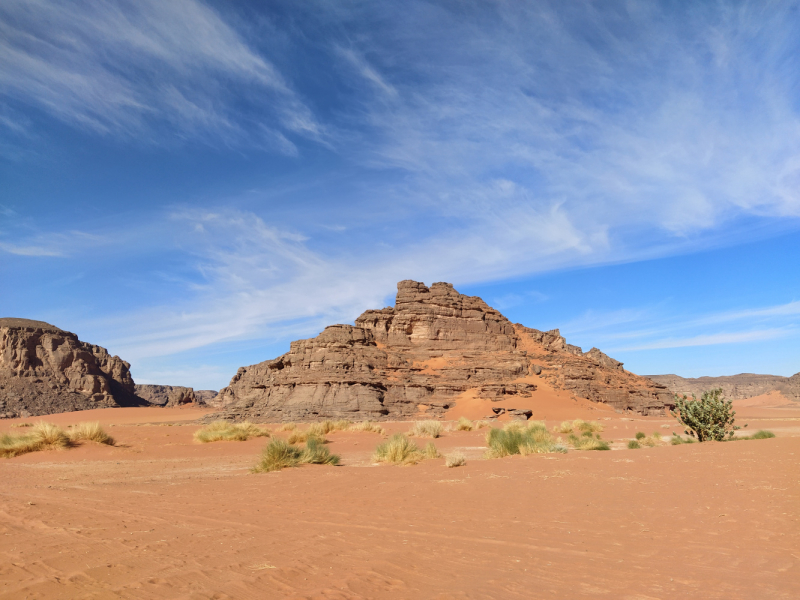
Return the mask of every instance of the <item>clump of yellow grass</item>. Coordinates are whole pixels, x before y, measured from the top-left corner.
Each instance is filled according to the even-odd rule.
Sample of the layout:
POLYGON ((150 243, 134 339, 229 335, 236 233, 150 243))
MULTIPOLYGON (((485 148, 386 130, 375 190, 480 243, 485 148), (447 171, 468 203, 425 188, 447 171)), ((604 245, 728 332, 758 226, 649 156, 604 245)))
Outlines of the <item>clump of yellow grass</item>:
POLYGON ((577 419, 571 422, 565 421, 554 428, 554 432, 566 434, 575 432, 577 434, 602 432, 604 429, 603 425, 595 421, 585 421, 581 419, 577 419))
POLYGON ((51 423, 40 422, 33 425, 30 431, 17 434, 0 434, 0 456, 8 458, 31 452, 52 449, 65 449, 71 445, 70 439, 61 428, 51 423))
POLYGON ((432 420, 420 421, 415 422, 411 429, 407 434, 407 435, 415 437, 427 437, 436 438, 440 437, 443 431, 443 427, 441 422, 432 420))
POLYGON ((312 436, 307 442, 305 449, 295 446, 280 438, 273 439, 263 449, 260 461, 251 471, 256 472, 266 472, 277 471, 285 468, 296 467, 302 464, 320 464, 337 465, 340 461, 340 457, 331 453, 321 440, 312 436))
POLYGON ((349 429, 353 431, 373 432, 378 434, 382 436, 385 432, 384 428, 370 421, 362 421, 364 422, 356 423, 350 425, 349 429))
POLYGON ((296 423, 292 422, 290 422, 282 425, 279 429, 279 431, 294 431, 297 427, 296 423))
POLYGON ((460 417, 456 425, 456 431, 471 431, 475 428, 472 422, 468 419, 464 417, 460 417))
POLYGON ((389 438, 386 442, 378 445, 375 451, 374 458, 375 462, 384 462, 392 464, 412 465, 428 458, 438 458, 440 455, 433 442, 429 442, 423 450, 419 449, 414 442, 404 435, 399 433, 389 438))
POLYGON ((558 440, 554 440, 544 423, 536 421, 531 422, 513 421, 506 424, 503 429, 493 428, 487 433, 486 440, 488 448, 487 453, 487 458, 498 458, 518 454, 525 456, 533 454, 558 453, 565 453, 568 449, 558 440))
POLYGON ((218 420, 200 429, 194 433, 194 440, 200 443, 206 443, 218 441, 245 441, 252 437, 269 437, 272 433, 267 429, 250 422, 235 423, 223 420, 218 420))
POLYGON ((445 463, 446 467, 451 468, 458 467, 466 465, 466 456, 462 452, 458 451, 454 451, 445 457, 445 463))
POLYGON ((114 439, 103 430, 99 422, 83 422, 76 425, 70 429, 68 436, 72 442, 85 441, 90 441, 102 444, 111 445, 115 443, 114 439))

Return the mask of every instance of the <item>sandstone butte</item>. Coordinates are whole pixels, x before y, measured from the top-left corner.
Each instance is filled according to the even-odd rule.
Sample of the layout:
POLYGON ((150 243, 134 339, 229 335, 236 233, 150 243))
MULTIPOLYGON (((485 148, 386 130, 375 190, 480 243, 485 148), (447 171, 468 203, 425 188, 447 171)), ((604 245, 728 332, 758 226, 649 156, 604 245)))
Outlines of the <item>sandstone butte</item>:
POLYGON ((646 376, 665 386, 672 392, 680 396, 695 396, 699 398, 704 391, 721 388, 725 398, 732 400, 742 400, 771 393, 778 392, 788 401, 800 402, 800 373, 787 377, 772 375, 744 373, 738 375, 714 377, 684 378, 674 374, 664 375, 652 375, 646 376))
POLYGON ((135 393, 134 383, 129 370, 131 366, 117 356, 111 356, 105 348, 80 341, 76 335, 44 322, 25 319, 0 318, 0 417, 33 416, 72 411, 145 404, 135 393))
POLYGON ((275 359, 239 369, 227 388, 221 390, 215 404, 224 408, 222 417, 280 421, 337 418, 396 420, 419 417, 421 410, 428 417, 439 417, 466 398, 480 398, 512 405, 514 400, 530 397, 540 384, 624 411, 649 415, 660 414, 673 405, 673 396, 665 386, 623 370, 623 365, 594 347, 587 352, 567 343, 557 330, 544 332, 514 324, 479 298, 459 294, 449 283, 435 283, 428 287, 416 281, 399 281, 395 306, 363 313, 352 325, 331 325, 315 338, 292 342, 289 352, 275 359))

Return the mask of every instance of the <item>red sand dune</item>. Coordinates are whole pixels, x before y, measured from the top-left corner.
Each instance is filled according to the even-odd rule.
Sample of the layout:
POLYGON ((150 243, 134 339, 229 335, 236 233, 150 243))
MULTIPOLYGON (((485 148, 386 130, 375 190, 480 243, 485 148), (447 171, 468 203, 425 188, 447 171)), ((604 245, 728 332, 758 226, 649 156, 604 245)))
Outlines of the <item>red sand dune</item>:
MULTIPOLYGON (((557 401, 543 390, 531 403, 535 418, 547 415, 549 425, 578 416, 600 419, 617 450, 483 460, 485 431, 450 432, 434 442, 444 453, 458 447, 468 455, 468 466, 448 470, 440 458, 412 467, 373 466, 370 457, 381 437, 371 433, 337 432, 329 435, 331 451, 342 454, 343 467, 307 466, 269 474, 249 474, 265 439, 197 445, 191 439, 197 425, 180 423, 203 413, 190 409, 114 409, 47 416, 62 425, 99 419, 118 440, 116 448, 87 444, 73 450, 42 452, 0 461, 0 599, 41 598, 205 598, 622 598, 630 600, 689 598, 800 598, 800 549, 798 459, 800 455, 800 409, 776 417, 771 408, 751 407, 748 431, 764 428, 779 434, 776 439, 626 450, 625 443, 636 431, 668 433, 679 430, 669 418, 623 416, 557 401)), ((390 432, 408 430, 409 423, 387 424, 390 432)), ((14 422, 0 422, 0 432, 8 432, 14 422)))

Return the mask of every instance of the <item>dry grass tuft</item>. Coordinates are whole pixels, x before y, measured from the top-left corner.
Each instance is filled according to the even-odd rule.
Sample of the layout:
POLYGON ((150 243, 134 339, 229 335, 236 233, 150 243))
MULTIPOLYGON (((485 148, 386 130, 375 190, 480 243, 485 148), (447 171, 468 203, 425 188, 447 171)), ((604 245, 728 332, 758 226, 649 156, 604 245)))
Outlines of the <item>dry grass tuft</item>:
POLYGON ((370 421, 362 421, 364 422, 357 423, 350 425, 349 429, 353 431, 373 432, 378 434, 382 436, 385 432, 384 428, 370 421))
POLYGON ((568 439, 575 449, 580 450, 610 450, 610 446, 607 442, 600 439, 599 436, 593 437, 590 432, 586 431, 582 436, 570 435, 568 439))
POLYGON ((445 463, 446 467, 451 468, 458 467, 466 465, 466 457, 461 451, 455 451, 450 454, 446 456, 446 459, 445 463))
POLYGON ((416 437, 427 437, 436 438, 440 437, 443 431, 442 423, 438 421, 429 420, 427 421, 421 421, 415 422, 413 426, 406 435, 416 437))
POLYGON ((312 439, 323 443, 326 441, 323 435, 319 432, 319 428, 314 428, 310 427, 305 431, 293 431, 289 436, 287 440, 289 444, 305 443, 312 439))
POLYGON ((415 443, 403 434, 399 433, 392 436, 386 441, 376 447, 375 453, 373 458, 377 462, 386 462, 392 464, 400 464, 407 465, 416 464, 426 458, 425 454, 419 450, 415 443))
POLYGON ((73 427, 69 432, 68 436, 72 442, 83 441, 90 441, 102 444, 111 445, 115 443, 114 439, 103 430, 99 422, 82 422, 73 427))
POLYGON ((302 449, 292 445, 280 438, 272 439, 263 449, 260 461, 251 471, 256 472, 265 472, 278 471, 284 468, 296 467, 302 464, 324 464, 337 465, 340 461, 340 456, 332 454, 318 439, 312 437, 306 444, 306 448, 302 449))
POLYGON ((22 423, 12 424, 11 427, 16 428, 26 428, 34 426, 32 425, 34 424, 28 422, 24 422, 22 423))
POLYGON ((218 441, 245 441, 252 437, 269 437, 272 433, 267 429, 259 426, 250 422, 234 423, 222 420, 218 420, 202 428, 194 433, 194 440, 200 443, 206 443, 218 441))
POLYGON ((481 420, 474 423, 474 429, 479 430, 483 428, 489 428, 493 427, 493 423, 491 421, 485 420, 481 420))
POLYGON ((545 424, 541 422, 533 422, 529 423, 518 421, 511 421, 503 429, 493 428, 487 434, 486 439, 488 447, 487 458, 499 458, 516 454, 527 455, 534 454, 551 453, 555 452, 560 453, 566 452, 566 448, 552 437, 545 424))
POLYGON ((593 433, 602 432, 604 429, 603 425, 595 421, 584 421, 580 419, 576 419, 572 424, 574 432, 588 433, 586 432, 593 433))
POLYGON ((567 434, 572 433, 573 428, 572 423, 568 421, 563 421, 560 425, 555 427, 554 430, 557 433, 567 434))
POLYGON ((475 428, 472 422, 464 417, 461 417, 458 421, 456 425, 456 431, 471 431, 475 428))
POLYGON ((31 431, 18 434, 0 434, 0 456, 9 458, 26 453, 50 449, 64 449, 70 447, 71 441, 65 432, 59 427, 51 423, 39 422, 32 426, 31 431))
POLYGON ((670 440, 670 445, 676 445, 696 443, 694 439, 690 437, 684 438, 674 433, 673 434, 670 440))
POLYGON ((296 423, 292 422, 290 422, 282 425, 279 429, 279 431, 294 431, 297 427, 296 423))
POLYGON ((426 459, 432 459, 439 458, 443 455, 441 455, 433 442, 429 442, 422 451, 423 454, 426 459))

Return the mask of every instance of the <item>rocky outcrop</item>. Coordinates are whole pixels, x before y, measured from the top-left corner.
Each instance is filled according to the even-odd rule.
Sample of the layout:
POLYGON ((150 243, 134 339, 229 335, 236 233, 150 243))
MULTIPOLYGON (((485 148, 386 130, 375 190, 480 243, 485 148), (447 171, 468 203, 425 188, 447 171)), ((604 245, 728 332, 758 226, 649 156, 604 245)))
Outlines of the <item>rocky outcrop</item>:
POLYGON ((105 348, 80 341, 76 335, 44 322, 24 319, 4 318, 0 320, 0 417, 33 416, 69 411, 144 404, 135 394, 134 383, 129 371, 130 365, 117 356, 111 356, 105 348))
POLYGON ((762 395, 774 391, 779 391, 786 398, 793 401, 800 401, 800 373, 787 377, 757 374, 744 373, 738 375, 715 377, 685 378, 673 374, 665 375, 652 375, 647 377, 665 386, 674 394, 700 397, 706 391, 721 388, 725 397, 731 400, 740 400, 762 395))
POLYGON ((172 407, 192 404, 199 405, 213 405, 213 402, 217 395, 217 391, 207 390, 200 390, 196 391, 190 387, 147 384, 137 384, 135 387, 136 394, 141 398, 154 405, 166 407, 172 407))
POLYGON ((217 401, 230 418, 246 417, 267 420, 309 420, 317 418, 402 419, 417 415, 422 408, 428 416, 439 416, 452 406, 460 394, 473 389, 479 397, 494 401, 528 397, 537 389, 534 380, 539 376, 584 398, 607 403, 621 410, 634 410, 646 414, 663 410, 673 398, 663 387, 624 371, 622 364, 593 349, 585 355, 580 348, 567 344, 558 331, 542 332, 515 325, 481 299, 460 294, 448 283, 425 284, 408 280, 399 283, 395 307, 366 311, 351 325, 330 325, 316 338, 292 342, 289 352, 274 360, 240 368, 228 387, 220 391, 217 401))

